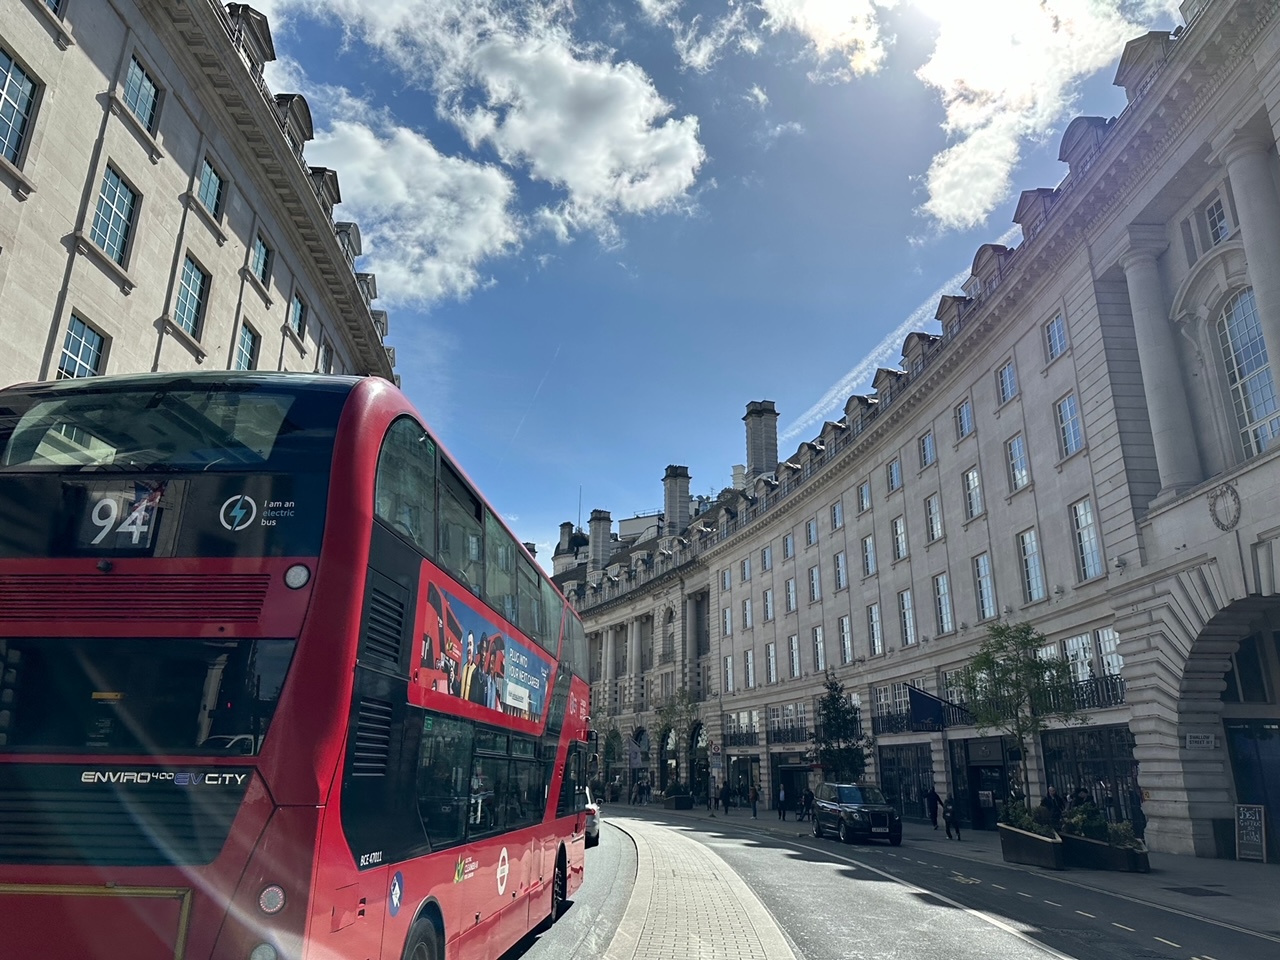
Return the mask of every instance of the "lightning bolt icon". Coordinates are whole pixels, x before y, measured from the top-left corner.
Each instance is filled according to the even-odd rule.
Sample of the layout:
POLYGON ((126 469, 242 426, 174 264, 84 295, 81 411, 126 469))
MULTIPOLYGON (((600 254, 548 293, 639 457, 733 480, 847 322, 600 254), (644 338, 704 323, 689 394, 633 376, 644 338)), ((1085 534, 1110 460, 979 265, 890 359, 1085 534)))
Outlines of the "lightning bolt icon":
POLYGON ((234 528, 240 528, 243 518, 247 512, 243 496, 236 501, 234 508, 229 512, 233 520, 233 524, 234 528))

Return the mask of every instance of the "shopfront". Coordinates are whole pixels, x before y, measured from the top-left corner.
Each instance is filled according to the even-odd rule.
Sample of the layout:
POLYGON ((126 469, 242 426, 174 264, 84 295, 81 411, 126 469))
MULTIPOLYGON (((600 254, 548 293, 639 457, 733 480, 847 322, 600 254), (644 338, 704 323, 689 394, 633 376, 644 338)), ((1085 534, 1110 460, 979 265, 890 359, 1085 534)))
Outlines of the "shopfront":
POLYGON ((1240 804, 1255 804, 1264 806, 1267 843, 1267 859, 1273 863, 1280 863, 1280 719, 1241 720, 1224 720, 1224 725, 1236 789, 1236 802, 1240 804))
POLYGON ((787 753, 770 755, 771 773, 770 781, 771 787, 767 805, 772 809, 776 809, 776 799, 779 785, 785 786, 787 799, 786 804, 788 812, 794 814, 799 808, 799 803, 805 789, 810 786, 811 763, 800 753, 787 753))
MULTIPOLYGON (((1141 796, 1133 753, 1134 739, 1126 724, 1090 726, 1046 732, 1042 737, 1046 786, 1053 785, 1061 796, 1071 798, 1082 787, 1110 822, 1130 821, 1135 823, 1135 833, 1142 834, 1141 796)), ((1039 798, 1032 798, 1032 805, 1039 803, 1039 798)))
POLYGON ((1008 799, 1011 779, 1017 781, 1020 777, 1020 749, 1009 738, 987 737, 951 741, 949 745, 954 805, 959 823, 971 829, 996 830, 1001 805, 1008 799))
POLYGON ((934 782, 931 744, 927 743, 881 746, 878 751, 878 771, 880 786, 888 802, 895 807, 904 819, 927 820, 925 798, 934 782))

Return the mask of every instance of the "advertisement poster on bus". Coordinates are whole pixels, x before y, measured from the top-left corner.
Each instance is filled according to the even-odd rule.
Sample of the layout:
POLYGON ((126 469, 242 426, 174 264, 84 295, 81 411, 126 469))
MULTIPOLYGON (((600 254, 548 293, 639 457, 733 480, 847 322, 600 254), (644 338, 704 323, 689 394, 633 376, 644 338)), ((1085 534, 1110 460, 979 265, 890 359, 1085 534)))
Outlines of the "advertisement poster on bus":
POLYGON ((424 567, 419 595, 426 598, 417 684, 425 690, 446 694, 510 716, 539 722, 543 717, 554 662, 540 647, 515 635, 477 598, 457 592, 438 572, 424 567))

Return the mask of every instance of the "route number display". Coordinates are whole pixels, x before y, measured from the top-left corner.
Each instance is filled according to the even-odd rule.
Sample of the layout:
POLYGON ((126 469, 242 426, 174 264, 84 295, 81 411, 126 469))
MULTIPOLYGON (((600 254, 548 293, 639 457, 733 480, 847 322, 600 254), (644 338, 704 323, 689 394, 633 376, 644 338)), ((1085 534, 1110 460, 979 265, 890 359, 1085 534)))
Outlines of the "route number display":
POLYGON ((164 492, 164 484, 153 486, 131 483, 105 489, 94 490, 87 499, 87 507, 79 528, 78 545, 81 549, 133 552, 145 552, 151 549, 162 510, 159 505, 164 492))

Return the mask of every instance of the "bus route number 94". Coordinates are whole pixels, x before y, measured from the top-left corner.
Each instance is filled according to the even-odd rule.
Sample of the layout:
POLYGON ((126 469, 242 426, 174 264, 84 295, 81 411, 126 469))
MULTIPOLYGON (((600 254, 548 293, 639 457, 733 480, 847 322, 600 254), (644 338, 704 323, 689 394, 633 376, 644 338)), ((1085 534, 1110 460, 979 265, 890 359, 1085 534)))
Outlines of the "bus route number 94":
POLYGON ((87 515, 81 525, 79 541, 82 548, 146 550, 151 547, 159 512, 158 504, 164 488, 110 491, 90 498, 87 515))

